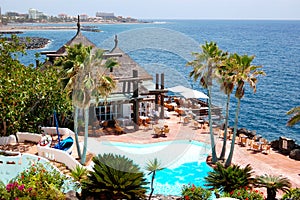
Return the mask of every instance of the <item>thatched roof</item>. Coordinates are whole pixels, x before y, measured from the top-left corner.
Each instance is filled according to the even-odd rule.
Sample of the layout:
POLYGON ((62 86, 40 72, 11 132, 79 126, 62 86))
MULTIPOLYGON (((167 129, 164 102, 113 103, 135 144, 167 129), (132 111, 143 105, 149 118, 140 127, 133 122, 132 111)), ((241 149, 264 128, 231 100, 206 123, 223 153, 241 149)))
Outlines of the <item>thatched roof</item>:
POLYGON ((46 52, 45 52, 41 54, 46 54, 47 57, 58 57, 63 56, 67 54, 66 50, 66 46, 73 46, 76 44, 80 44, 80 43, 84 46, 89 46, 96 47, 96 45, 87 38, 81 33, 80 23, 80 19, 78 15, 77 30, 77 32, 75 36, 56 51, 46 52))
POLYGON ((115 92, 133 92, 133 88, 132 81, 136 80, 140 83, 139 86, 140 93, 146 93, 149 87, 149 82, 152 82, 153 78, 147 71, 136 63, 131 57, 118 47, 118 43, 117 36, 115 36, 115 45, 113 49, 108 54, 107 52, 106 57, 112 57, 116 59, 120 66, 113 68, 113 72, 109 72, 118 80, 119 80, 118 86, 118 90, 115 92), (135 69, 138 73, 138 77, 136 78, 133 77, 133 72, 135 69), (148 86, 143 86, 146 84, 148 86), (131 84, 131 86, 128 85, 131 84))
POLYGON ((55 54, 62 54, 66 53, 66 46, 74 46, 76 44, 80 44, 80 43, 84 46, 90 46, 95 47, 97 46, 93 43, 81 33, 80 26, 80 20, 78 15, 77 31, 76 35, 63 46, 55 52, 57 53, 55 54))

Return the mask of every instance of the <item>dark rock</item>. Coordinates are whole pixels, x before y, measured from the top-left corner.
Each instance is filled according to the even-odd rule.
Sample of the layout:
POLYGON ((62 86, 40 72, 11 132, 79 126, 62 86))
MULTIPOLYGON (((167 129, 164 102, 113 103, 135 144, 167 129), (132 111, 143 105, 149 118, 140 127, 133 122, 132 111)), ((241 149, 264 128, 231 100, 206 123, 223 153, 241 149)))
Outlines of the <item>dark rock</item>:
MULTIPOLYGON (((24 44, 27 50, 28 49, 33 49, 44 48, 50 41, 50 40, 46 38, 36 37, 20 37, 18 38, 19 40, 19 44, 22 45, 24 44)), ((11 41, 11 38, 5 38, 9 41, 11 41)))
POLYGON ((76 192, 74 191, 70 191, 66 193, 66 200, 78 200, 77 195, 76 197, 76 192))
POLYGON ((275 150, 279 150, 279 140, 275 140, 271 142, 271 147, 275 150))
POLYGON ((290 158, 292 159, 299 160, 300 162, 300 149, 295 149, 291 151, 289 155, 290 158))
POLYGON ((288 155, 291 151, 292 150, 294 149, 295 145, 295 141, 289 138, 283 137, 279 137, 279 150, 280 150, 282 154, 284 154, 288 155))

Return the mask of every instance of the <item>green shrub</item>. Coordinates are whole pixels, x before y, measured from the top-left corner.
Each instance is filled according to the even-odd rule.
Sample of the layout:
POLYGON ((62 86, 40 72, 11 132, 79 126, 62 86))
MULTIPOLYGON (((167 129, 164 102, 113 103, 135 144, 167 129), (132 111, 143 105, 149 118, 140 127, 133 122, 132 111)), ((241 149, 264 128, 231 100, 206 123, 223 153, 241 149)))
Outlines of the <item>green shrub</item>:
POLYGON ((93 157, 94 166, 93 167, 93 171, 89 172, 87 179, 82 182, 82 198, 84 199, 88 197, 96 197, 99 199, 133 199, 145 198, 146 189, 144 186, 148 184, 145 182, 144 173, 139 170, 141 169, 130 160, 124 156, 117 155, 111 154, 106 154, 93 157))
POLYGON ((233 165, 226 168, 222 164, 218 163, 217 162, 217 166, 215 167, 213 171, 209 172, 207 177, 205 177, 206 182, 207 182, 206 186, 210 186, 214 189, 218 189, 222 192, 230 192, 240 188, 243 187, 249 186, 255 182, 255 180, 252 176, 253 173, 252 168, 249 164, 245 168, 241 168, 241 167, 237 165, 233 165))
POLYGON ((300 188, 293 188, 285 194, 283 195, 282 200, 300 200, 300 188))
POLYGON ((185 200, 205 200, 209 199, 212 194, 213 193, 209 190, 203 188, 199 186, 198 187, 193 184, 191 185, 184 185, 181 192, 182 198, 185 200))

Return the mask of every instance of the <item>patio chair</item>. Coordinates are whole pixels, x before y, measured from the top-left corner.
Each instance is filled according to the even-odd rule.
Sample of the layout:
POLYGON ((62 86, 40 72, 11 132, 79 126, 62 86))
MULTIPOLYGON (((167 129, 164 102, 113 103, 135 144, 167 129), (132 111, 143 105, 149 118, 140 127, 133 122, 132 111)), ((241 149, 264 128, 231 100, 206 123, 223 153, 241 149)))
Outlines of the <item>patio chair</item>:
POLYGON ((194 126, 195 131, 196 130, 200 128, 200 124, 196 121, 193 122, 194 126))
POLYGON ((252 150, 257 151, 261 151, 260 146, 259 144, 255 143, 253 143, 252 148, 252 150))
POLYGON ((155 137, 159 137, 161 134, 161 129, 158 127, 154 127, 153 131, 154 129, 154 135, 155 137))
POLYGON ((240 144, 240 145, 245 147, 247 142, 247 138, 245 137, 241 137, 240 144))
POLYGON ((248 139, 247 141, 247 145, 245 146, 249 147, 246 149, 252 149, 252 148, 254 141, 253 139, 248 139))
POLYGON ((162 130, 161 132, 161 136, 166 137, 166 133, 167 135, 170 131, 170 130, 168 127, 164 128, 163 132, 162 130))
POLYGON ((263 144, 262 147, 262 153, 269 154, 270 154, 271 150, 271 145, 269 144, 263 144))
POLYGON ((184 124, 188 124, 189 122, 189 118, 188 117, 184 117, 184 124))

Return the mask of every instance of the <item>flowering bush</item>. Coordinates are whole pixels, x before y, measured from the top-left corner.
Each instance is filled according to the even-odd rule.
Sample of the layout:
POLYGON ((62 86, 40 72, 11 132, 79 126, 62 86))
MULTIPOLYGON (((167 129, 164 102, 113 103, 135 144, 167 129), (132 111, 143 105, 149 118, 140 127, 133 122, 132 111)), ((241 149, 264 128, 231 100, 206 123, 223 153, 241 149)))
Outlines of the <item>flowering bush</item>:
POLYGON ((198 186, 197 188, 194 184, 190 185, 184 185, 181 193, 184 200, 207 200, 211 196, 212 192, 208 190, 198 186))
POLYGON ((46 170, 45 166, 41 163, 33 163, 29 168, 22 172, 16 178, 12 180, 5 187, 4 184, 0 185, 0 200, 8 199, 17 200, 21 200, 50 199, 65 199, 64 190, 64 182, 67 178, 62 174, 54 169, 46 170))
POLYGON ((225 197, 230 197, 239 199, 244 200, 264 200, 264 196, 262 192, 257 191, 259 190, 254 190, 246 187, 245 188, 237 189, 228 193, 225 192, 222 196, 225 197))

